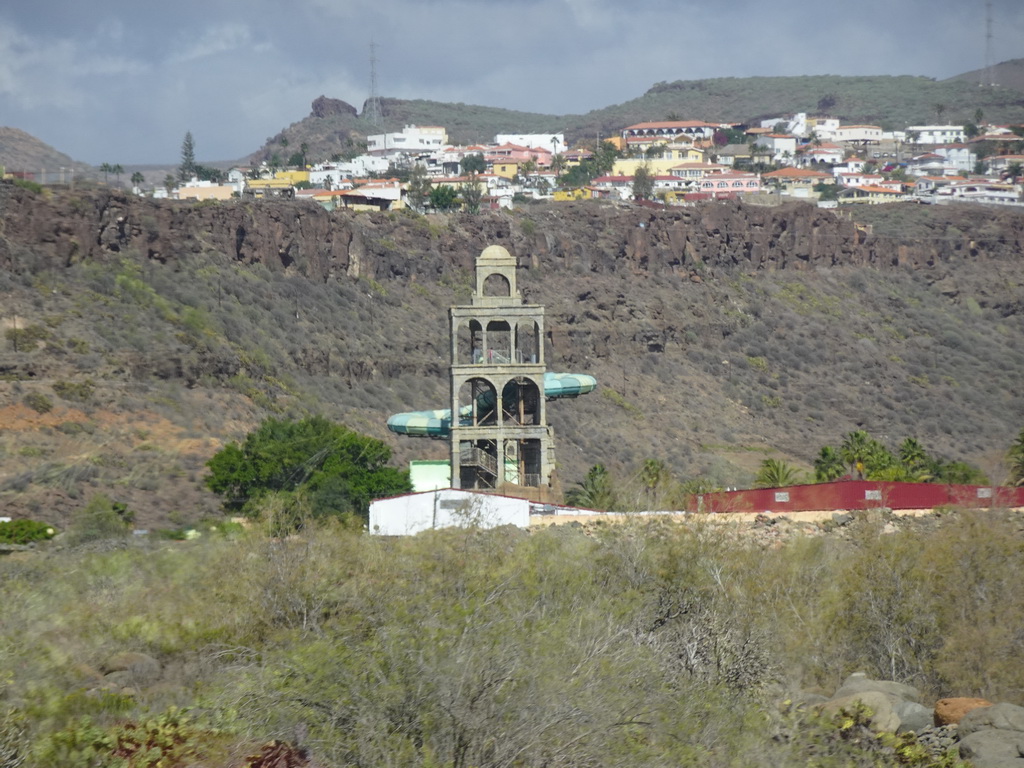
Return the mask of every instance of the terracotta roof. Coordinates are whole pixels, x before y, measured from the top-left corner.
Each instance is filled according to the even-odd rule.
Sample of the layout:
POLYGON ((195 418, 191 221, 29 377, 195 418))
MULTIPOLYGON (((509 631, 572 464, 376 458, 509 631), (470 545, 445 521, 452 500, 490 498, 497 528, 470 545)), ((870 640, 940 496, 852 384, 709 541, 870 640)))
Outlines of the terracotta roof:
POLYGON ((816 178, 823 178, 832 179, 831 174, 821 172, 802 168, 785 168, 769 172, 762 174, 762 178, 803 178, 807 179, 816 178))
POLYGON ((677 128, 716 127, 715 125, 701 121, 691 120, 689 121, 660 121, 639 123, 627 127, 623 130, 655 129, 664 128, 677 128))

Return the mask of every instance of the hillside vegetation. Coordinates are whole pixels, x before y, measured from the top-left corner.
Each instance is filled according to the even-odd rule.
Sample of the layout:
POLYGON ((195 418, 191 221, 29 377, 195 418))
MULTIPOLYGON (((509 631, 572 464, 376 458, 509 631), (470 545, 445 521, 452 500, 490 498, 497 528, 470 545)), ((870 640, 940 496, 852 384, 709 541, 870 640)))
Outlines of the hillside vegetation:
POLYGON ((958 761, 916 748, 914 738, 861 733, 855 715, 844 714, 833 724, 796 705, 812 691, 833 691, 852 671, 915 685, 927 707, 942 695, 982 695, 991 701, 1022 702, 1022 638, 1006 629, 1024 622, 1024 599, 1017 580, 1024 550, 1020 517, 988 512, 955 514, 929 533, 883 533, 882 520, 860 519, 845 538, 796 539, 782 547, 762 549, 716 525, 660 523, 534 531, 463 529, 387 541, 338 527, 307 529, 301 538, 272 539, 262 531, 208 530, 197 542, 143 544, 104 539, 61 550, 0 560, 5 599, 0 602, 0 760, 5 767, 61 768, 117 765, 224 766, 479 766, 501 768, 523 765, 660 766, 955 766, 958 761))
POLYGON ((39 195, 5 184, 0 249, 0 459, 0 502, 8 513, 62 526, 98 492, 130 507, 140 527, 182 525, 219 512, 220 504, 204 487, 205 462, 226 442, 241 439, 267 417, 322 416, 389 444, 400 469, 411 459, 446 459, 446 444, 387 433, 385 422, 393 413, 443 407, 447 402, 447 306, 469 301, 473 260, 488 244, 502 244, 519 258, 524 296, 547 307, 547 359, 550 370, 594 374, 600 385, 590 396, 552 403, 547 412, 556 432, 557 472, 564 489, 572 488, 598 462, 624 483, 652 458, 679 481, 703 478, 712 485, 750 487, 763 459, 780 459, 808 472, 819 449, 860 428, 893 450, 910 436, 935 458, 970 462, 998 483, 1008 476, 1004 458, 1021 427, 1024 361, 1024 222, 1010 212, 907 205, 855 212, 859 222, 801 203, 772 208, 725 203, 660 211, 593 204, 527 206, 515 212, 473 215, 331 214, 302 202, 197 203, 149 200, 106 192, 39 195))
POLYGON ((311 114, 285 128, 248 157, 256 162, 276 154, 284 156, 305 142, 312 160, 325 160, 333 155, 354 153, 366 135, 399 130, 409 124, 445 126, 451 142, 458 144, 490 142, 497 133, 564 133, 570 145, 618 134, 625 126, 644 121, 678 119, 749 123, 799 112, 834 115, 847 124, 872 123, 889 130, 903 130, 909 125, 974 122, 979 109, 989 123, 1024 123, 1024 59, 999 64, 994 70, 999 87, 979 87, 977 72, 942 81, 916 76, 844 76, 822 75, 791 77, 717 78, 656 83, 639 98, 578 115, 547 115, 519 112, 488 106, 442 103, 425 100, 381 99, 382 125, 369 125, 354 107, 338 100, 321 97, 314 102, 311 114))

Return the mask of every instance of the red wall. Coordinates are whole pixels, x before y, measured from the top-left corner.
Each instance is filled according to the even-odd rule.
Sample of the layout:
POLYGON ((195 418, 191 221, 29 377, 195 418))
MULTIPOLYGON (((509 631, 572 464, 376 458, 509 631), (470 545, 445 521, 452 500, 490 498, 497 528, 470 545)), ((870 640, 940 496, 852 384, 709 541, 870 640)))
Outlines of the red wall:
POLYGON ((701 501, 693 507, 705 512, 763 512, 780 513, 802 511, 854 510, 877 508, 904 509, 928 509, 948 505, 964 507, 1011 507, 1024 506, 1024 488, 862 481, 839 481, 839 482, 792 486, 784 488, 756 489, 708 494, 698 497, 701 501), (777 494, 788 494, 788 502, 783 495, 777 499, 777 494))

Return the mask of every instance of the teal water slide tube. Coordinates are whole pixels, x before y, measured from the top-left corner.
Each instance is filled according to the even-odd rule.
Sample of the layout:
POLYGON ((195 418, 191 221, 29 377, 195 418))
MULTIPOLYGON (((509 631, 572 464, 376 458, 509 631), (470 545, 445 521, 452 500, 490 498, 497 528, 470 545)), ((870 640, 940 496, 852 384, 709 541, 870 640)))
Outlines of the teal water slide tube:
MULTIPOLYGON (((393 432, 409 436, 443 438, 449 436, 451 424, 451 410, 445 409, 408 412, 392 415, 387 422, 387 428, 393 432)), ((544 376, 544 393, 546 398, 572 398, 594 391, 597 382, 594 377, 583 374, 559 373, 546 372, 544 376)), ((460 424, 466 425, 470 423, 472 407, 468 405, 460 409, 460 424)), ((487 407, 493 406, 493 396, 488 392, 477 405, 487 407)))

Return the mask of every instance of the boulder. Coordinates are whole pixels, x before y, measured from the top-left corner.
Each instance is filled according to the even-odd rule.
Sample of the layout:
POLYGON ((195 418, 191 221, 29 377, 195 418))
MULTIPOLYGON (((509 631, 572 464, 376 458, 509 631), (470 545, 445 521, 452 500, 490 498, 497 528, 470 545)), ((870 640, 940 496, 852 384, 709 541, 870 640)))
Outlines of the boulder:
POLYGON ((842 697, 864 692, 873 691, 883 693, 890 697, 890 701, 894 704, 899 701, 905 701, 920 702, 920 692, 913 686, 891 681, 882 681, 870 679, 863 673, 855 673, 847 678, 835 693, 833 697, 842 697))
POLYGON ((970 761, 974 768, 1024 768, 1024 732, 989 728, 976 731, 961 739, 959 749, 961 758, 970 761))
POLYGON ((894 711, 900 720, 899 733, 910 731, 918 733, 933 725, 933 710, 917 702, 911 701, 898 701, 894 707, 894 711))
POLYGON ((162 669, 161 664, 154 658, 145 653, 126 651, 113 654, 100 666, 106 680, 116 678, 123 683, 130 681, 136 684, 146 685, 159 679, 162 669))
POLYGON ((992 706, 992 702, 984 699, 964 697, 943 698, 936 702, 934 710, 934 724, 938 726, 954 724, 959 724, 962 718, 969 712, 976 709, 992 706))
POLYGON ((821 706, 821 712, 827 716, 831 716, 843 709, 850 709, 859 703, 871 710, 870 728, 876 732, 896 732, 900 725, 900 720, 894 710, 889 696, 882 692, 869 690, 862 692, 833 698, 821 706))
POLYGON ((965 714, 959 722, 958 730, 962 737, 986 729, 994 729, 1018 732, 1024 732, 1024 707, 1006 703, 1000 703, 980 708, 976 708, 965 714))

